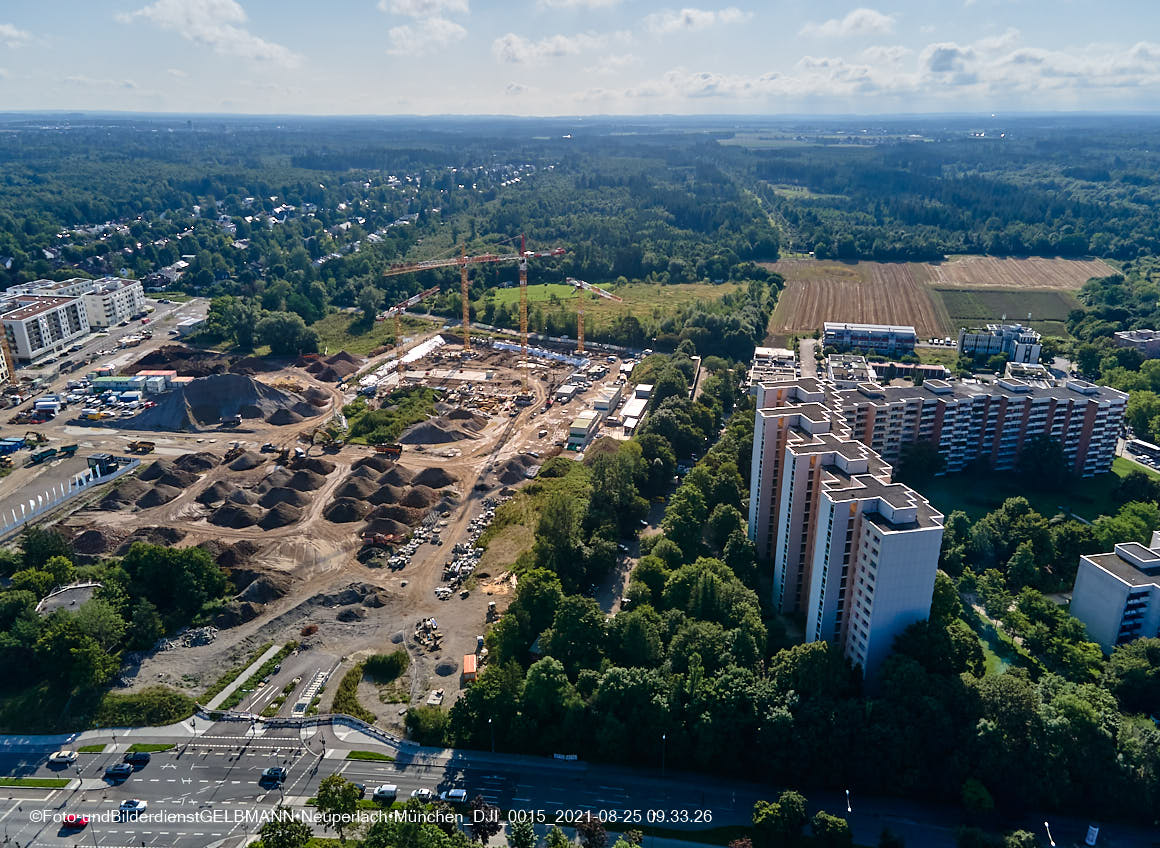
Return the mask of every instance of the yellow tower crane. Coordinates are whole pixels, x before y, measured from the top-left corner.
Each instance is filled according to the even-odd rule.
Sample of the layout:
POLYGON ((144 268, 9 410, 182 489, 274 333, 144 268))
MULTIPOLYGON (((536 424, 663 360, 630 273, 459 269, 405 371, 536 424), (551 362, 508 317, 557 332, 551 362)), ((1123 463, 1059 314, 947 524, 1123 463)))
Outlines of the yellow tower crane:
POLYGON ((584 354, 584 308, 587 297, 587 292, 591 292, 602 298, 617 302, 623 302, 623 299, 599 287, 581 280, 569 277, 565 279, 568 284, 574 286, 577 290, 577 337, 578 343, 577 350, 579 354, 584 354))

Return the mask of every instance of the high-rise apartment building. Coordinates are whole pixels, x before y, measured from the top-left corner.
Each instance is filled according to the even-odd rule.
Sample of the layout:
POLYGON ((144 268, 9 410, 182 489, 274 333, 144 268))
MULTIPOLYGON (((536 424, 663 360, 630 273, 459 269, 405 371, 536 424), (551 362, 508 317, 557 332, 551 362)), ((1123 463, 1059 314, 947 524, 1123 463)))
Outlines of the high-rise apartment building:
POLYGON ((837 645, 870 678, 891 650, 895 637, 912 623, 928 618, 942 535, 942 515, 908 486, 891 482, 891 469, 871 448, 850 438, 850 431, 833 399, 831 388, 814 378, 761 383, 758 387, 750 499, 749 531, 762 557, 773 564, 774 606, 783 613, 805 613, 807 641, 825 640, 837 645))
POLYGON ((974 357, 991 356, 1005 352, 1009 361, 1024 364, 1038 363, 1041 351, 1041 335, 1034 329, 1017 324, 989 324, 982 328, 960 330, 958 340, 958 349, 961 355, 974 357))
POLYGON ((1160 534, 1154 533, 1150 547, 1136 542, 1116 544, 1113 552, 1084 555, 1080 558, 1069 612, 1085 624, 1089 637, 1109 653, 1117 646, 1142 637, 1160 636, 1160 534))

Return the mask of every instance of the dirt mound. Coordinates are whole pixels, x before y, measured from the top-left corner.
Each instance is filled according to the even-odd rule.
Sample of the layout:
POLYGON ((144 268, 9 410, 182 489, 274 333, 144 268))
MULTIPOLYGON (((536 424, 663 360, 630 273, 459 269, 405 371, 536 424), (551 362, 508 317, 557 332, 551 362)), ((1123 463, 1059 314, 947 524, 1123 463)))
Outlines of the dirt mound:
POLYGON ((218 628, 227 629, 251 621, 259 615, 264 607, 252 603, 234 600, 228 603, 220 614, 215 618, 214 623, 218 628))
POLYGON ((311 491, 316 490, 324 486, 326 481, 324 476, 304 468, 294 472, 285 485, 290 488, 300 491, 311 491))
POLYGON ((381 454, 371 454, 356 461, 352 466, 355 470, 367 467, 379 472, 384 472, 391 468, 394 462, 381 454))
POLYGON ((367 466, 355 468, 349 476, 348 474, 348 479, 364 479, 376 482, 380 476, 379 472, 367 466))
POLYGON ((371 506, 365 501, 347 497, 343 497, 336 500, 327 507, 323 514, 326 519, 333 523, 349 523, 362 520, 371 511, 371 506))
POLYGON ((197 481, 200 475, 190 471, 186 471, 176 467, 156 479, 156 483, 177 488, 184 489, 189 487, 197 481))
POLYGON ((135 478, 129 478, 120 482, 101 500, 99 508, 108 511, 114 511, 126 508, 147 492, 151 488, 147 483, 135 478))
POLYGON ((300 462, 299 467, 313 472, 317 474, 328 475, 332 473, 336 467, 335 463, 325 459, 317 457, 308 457, 300 462))
POLYGON ((514 485, 526 479, 526 469, 538 463, 534 459, 521 454, 511 458, 495 468, 492 473, 500 483, 506 485, 514 485))
POLYGON ((338 621, 346 623, 352 623, 364 620, 367 616, 367 610, 355 607, 345 609, 339 612, 336 617, 338 621))
POLYGON ((436 674, 442 677, 448 677, 454 674, 458 670, 458 666, 455 662, 449 661, 444 661, 435 666, 435 670, 436 674))
POLYGON ((339 486, 335 493, 336 498, 353 498, 363 500, 367 499, 370 495, 377 491, 378 487, 372 482, 363 478, 357 477, 352 477, 339 486))
POLYGON ((109 532, 96 529, 90 529, 82 532, 73 539, 72 546, 77 553, 94 555, 105 553, 116 544, 116 540, 109 532))
POLYGON ((259 492, 265 492, 272 488, 285 487, 293 477, 293 473, 282 466, 271 471, 261 482, 257 488, 259 492))
POLYGON ((186 537, 186 531, 171 527, 148 526, 140 528, 127 538, 116 551, 116 555, 121 556, 125 555, 133 543, 139 542, 170 547, 174 546, 186 537))
POLYGON ((244 471, 251 470, 265 463, 265 459, 261 454, 251 451, 245 451, 229 463, 229 469, 236 471, 244 471))
POLYGON ((429 467, 419 472, 411 481, 415 485, 429 487, 433 489, 437 489, 452 485, 457 482, 456 478, 442 468, 434 467, 429 467))
POLYGON ((228 503, 215 510, 209 517, 209 522, 218 526, 240 529, 255 526, 263 515, 263 511, 255 506, 228 503))
POLYGON ((138 478, 145 481, 153 481, 166 474, 171 472, 175 467, 175 463, 166 459, 158 459, 148 465, 139 473, 138 478))
POLYGON ((292 506, 301 507, 309 505, 313 499, 307 494, 285 487, 274 487, 264 493, 259 501, 259 505, 269 509, 281 504, 288 504, 292 506))
POLYGON ((315 386, 310 386, 303 392, 303 396, 307 401, 314 406, 324 406, 328 405, 330 401, 330 397, 326 392, 315 386))
POLYGON ((407 491, 402 500, 402 505, 418 508, 428 508, 439 500, 439 497, 435 490, 425 486, 415 486, 407 491))
POLYGON ((182 489, 172 486, 159 483, 143 494, 136 502, 138 507, 144 509, 150 508, 166 504, 178 497, 182 493, 182 489))
POLYGON ((410 471, 400 466, 395 466, 388 471, 379 478, 379 483, 383 485, 390 485, 404 487, 411 484, 414 474, 410 471))
POLYGON ((209 375, 224 373, 229 365, 228 358, 220 354, 193 349, 182 345, 167 345, 144 356, 125 369, 124 373, 130 375, 143 370, 169 369, 177 371, 180 376, 204 377, 209 375))
POLYGON ((260 527, 267 530, 290 525, 296 523, 301 519, 303 512, 301 508, 285 503, 279 503, 269 510, 259 523, 260 527))
POLYGON ((471 410, 460 407, 452 410, 445 415, 448 420, 459 421, 470 421, 484 423, 479 415, 471 410))
POLYGON ((252 580, 237 597, 237 601, 265 604, 282 597, 289 591, 292 581, 289 575, 275 572, 276 573, 264 573, 252 580))
POLYGON ((275 363, 272 363, 263 358, 254 356, 249 356, 236 360, 229 365, 229 372, 237 374, 243 374, 250 375, 274 370, 278 370, 279 366, 275 363))
POLYGON ((357 366, 363 360, 345 351, 341 351, 329 357, 330 364, 335 365, 340 362, 344 362, 357 366))
POLYGON ((117 420, 117 427, 132 430, 196 431, 204 428, 216 426, 222 418, 234 415, 261 418, 271 415, 281 409, 287 409, 305 417, 317 415, 317 410, 300 395, 280 390, 244 375, 221 373, 196 379, 165 394, 158 405, 130 418, 117 420))
POLYGON ((396 504, 401 502, 406 493, 406 489, 399 486, 385 485, 378 488, 368 499, 373 503, 377 505, 382 504, 396 504))
POLYGON ((238 488, 232 484, 219 480, 202 491, 195 499, 199 503, 206 505, 220 503, 226 500, 238 488))
POLYGON ((236 569, 230 574, 235 586, 240 590, 251 580, 260 575, 256 572, 248 571, 242 569, 259 550, 259 546, 250 540, 241 540, 231 545, 224 543, 219 540, 209 540, 201 543, 198 547, 205 547, 214 557, 216 562, 223 568, 236 569), (246 580, 245 574, 253 574, 246 580), (238 579, 244 579, 245 583, 239 583, 238 579))
POLYGON ((299 423, 304 420, 304 416, 290 409, 282 408, 277 410, 266 418, 267 423, 274 425, 286 425, 299 423))
POLYGON ((236 487, 235 490, 229 494, 227 499, 230 503, 242 505, 252 505, 258 502, 258 497, 251 492, 236 487))
POLYGON ((400 444, 443 444, 463 440, 476 438, 478 431, 481 427, 474 426, 474 422, 459 422, 450 420, 444 416, 416 424, 406 430, 399 438, 400 444))
POLYGON ((425 514, 425 510, 416 509, 396 504, 380 505, 369 515, 370 519, 388 518, 409 525, 417 524, 425 514))
POLYGON ((410 526, 394 519, 384 517, 382 518, 375 518, 368 521, 366 527, 366 531, 370 533, 405 536, 410 533, 410 526))
POLYGON ((218 465, 220 458, 215 454, 207 452, 198 452, 181 455, 172 463, 181 470, 199 474, 207 472, 218 465))

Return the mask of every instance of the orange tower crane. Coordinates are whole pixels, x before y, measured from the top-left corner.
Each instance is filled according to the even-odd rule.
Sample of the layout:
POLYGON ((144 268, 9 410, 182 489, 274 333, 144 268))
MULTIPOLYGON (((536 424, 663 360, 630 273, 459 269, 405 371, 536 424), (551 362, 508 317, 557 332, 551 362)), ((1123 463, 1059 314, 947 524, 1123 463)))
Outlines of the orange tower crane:
POLYGON ((526 365, 527 343, 527 263, 529 259, 561 256, 567 251, 561 247, 545 251, 529 251, 525 249, 525 240, 521 234, 521 248, 519 253, 507 254, 484 254, 468 256, 463 248, 460 256, 392 266, 384 272, 384 276, 393 276, 427 270, 458 266, 461 272, 462 325, 465 352, 470 350, 470 329, 468 265, 514 261, 519 262, 520 284, 520 329, 522 354, 526 365))
POLYGON ((395 349, 402 348, 402 332, 400 316, 407 309, 417 304, 428 297, 439 292, 439 288, 436 286, 425 290, 397 304, 381 313, 376 317, 376 321, 382 321, 393 318, 395 325, 395 349))
POLYGON ((599 287, 581 280, 570 277, 566 279, 567 284, 574 286, 577 290, 577 331, 578 343, 577 350, 579 354, 584 354, 584 306, 587 299, 586 292, 592 292, 602 298, 617 302, 623 302, 623 299, 599 287))

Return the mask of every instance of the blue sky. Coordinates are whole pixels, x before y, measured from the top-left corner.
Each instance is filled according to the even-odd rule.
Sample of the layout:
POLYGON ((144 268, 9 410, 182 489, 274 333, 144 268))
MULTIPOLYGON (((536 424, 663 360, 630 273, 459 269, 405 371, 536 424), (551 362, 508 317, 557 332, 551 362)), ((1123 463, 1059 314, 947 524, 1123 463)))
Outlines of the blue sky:
POLYGON ((830 0, 728 0, 683 6, 656 0, 123 0, 5 0, 0 5, 0 109, 107 109, 149 111, 338 114, 471 114, 862 113, 1064 110, 1156 110, 1160 104, 1160 9, 1154 0, 898 0, 862 6, 830 0))

